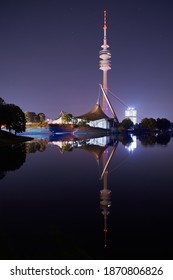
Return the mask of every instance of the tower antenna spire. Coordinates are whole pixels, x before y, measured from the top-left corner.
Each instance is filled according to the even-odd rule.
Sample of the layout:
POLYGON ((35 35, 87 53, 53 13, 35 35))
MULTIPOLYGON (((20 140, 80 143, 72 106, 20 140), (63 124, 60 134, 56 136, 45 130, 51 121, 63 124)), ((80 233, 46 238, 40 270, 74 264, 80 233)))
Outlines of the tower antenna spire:
POLYGON ((107 29, 107 25, 106 14, 106 10, 104 10, 104 24, 103 28, 106 29, 107 29))
POLYGON ((104 11, 104 23, 103 27, 104 31, 104 45, 107 45, 106 30, 107 30, 107 13, 105 9, 104 11))

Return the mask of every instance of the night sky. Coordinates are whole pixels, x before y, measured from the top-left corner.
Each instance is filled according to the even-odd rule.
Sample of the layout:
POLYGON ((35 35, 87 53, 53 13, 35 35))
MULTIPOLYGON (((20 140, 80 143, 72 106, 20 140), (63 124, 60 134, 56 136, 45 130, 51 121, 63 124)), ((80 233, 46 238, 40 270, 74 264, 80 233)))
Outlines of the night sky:
MULTIPOLYGON (((107 9, 107 37, 112 57, 111 61, 112 69, 108 73, 108 88, 128 106, 136 108, 140 117, 166 117, 173 122, 173 2, 168 0, 75 0, 62 0, 3 0, 0 4, 0 96, 8 103, 17 104, 23 111, 44 112, 48 118, 55 118, 61 110, 76 115, 86 113, 95 105, 99 92, 99 83, 102 83, 102 73, 99 69, 99 54, 103 40, 103 11, 107 9)), ((110 95, 110 99, 120 121, 124 118, 124 112, 126 107, 110 95)))

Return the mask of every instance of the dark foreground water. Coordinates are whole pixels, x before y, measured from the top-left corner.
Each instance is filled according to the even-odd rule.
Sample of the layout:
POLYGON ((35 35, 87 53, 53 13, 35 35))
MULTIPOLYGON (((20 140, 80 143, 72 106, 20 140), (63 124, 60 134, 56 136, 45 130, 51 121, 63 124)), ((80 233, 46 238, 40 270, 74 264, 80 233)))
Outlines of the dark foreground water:
POLYGON ((171 137, 144 137, 139 140, 134 138, 134 143, 128 143, 131 139, 102 138, 86 140, 82 139, 78 140, 67 137, 65 139, 61 136, 55 139, 50 137, 46 132, 34 135, 40 140, 0 150, 1 161, 0 168, 0 259, 7 259, 173 259, 173 142, 171 137))

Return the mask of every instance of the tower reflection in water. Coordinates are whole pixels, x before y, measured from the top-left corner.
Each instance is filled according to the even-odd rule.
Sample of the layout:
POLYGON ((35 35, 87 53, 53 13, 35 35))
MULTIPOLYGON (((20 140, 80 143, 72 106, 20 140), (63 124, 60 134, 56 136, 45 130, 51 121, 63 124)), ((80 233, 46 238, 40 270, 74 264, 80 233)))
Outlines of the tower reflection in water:
POLYGON ((104 218, 104 246, 107 247, 107 236, 108 230, 107 221, 107 217, 109 214, 109 209, 111 206, 111 191, 108 187, 108 168, 112 158, 115 152, 118 145, 118 140, 116 140, 114 144, 113 142, 112 150, 109 155, 109 146, 107 147, 103 153, 102 157, 103 171, 102 171, 100 179, 103 181, 103 188, 100 192, 100 204, 104 218))
POLYGON ((108 233, 108 225, 107 221, 109 213, 109 210, 111 206, 111 191, 108 186, 108 182, 109 166, 117 148, 119 141, 116 137, 108 137, 108 136, 97 138, 88 139, 84 139, 84 137, 80 136, 80 139, 74 138, 70 135, 65 137, 60 136, 50 138, 50 144, 56 145, 62 154, 68 151, 79 148, 89 152, 93 155, 97 162, 99 170, 99 178, 102 183, 102 188, 100 191, 100 202, 101 212, 104 218, 104 224, 103 228, 104 236, 104 247, 106 248, 108 245, 107 237, 108 233))

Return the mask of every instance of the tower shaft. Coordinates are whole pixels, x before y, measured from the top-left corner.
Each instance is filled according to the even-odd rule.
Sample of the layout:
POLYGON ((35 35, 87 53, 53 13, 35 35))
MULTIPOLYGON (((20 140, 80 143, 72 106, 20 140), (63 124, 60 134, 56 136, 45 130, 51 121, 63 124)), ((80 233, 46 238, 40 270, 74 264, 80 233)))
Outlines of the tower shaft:
MULTIPOLYGON (((107 71, 103 71, 103 87, 104 91, 106 94, 107 96, 107 71)), ((108 105, 105 97, 104 96, 103 94, 102 103, 102 109, 105 114, 107 113, 108 109, 108 105)))

